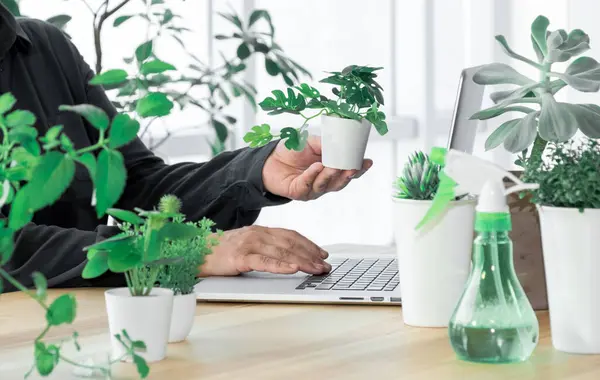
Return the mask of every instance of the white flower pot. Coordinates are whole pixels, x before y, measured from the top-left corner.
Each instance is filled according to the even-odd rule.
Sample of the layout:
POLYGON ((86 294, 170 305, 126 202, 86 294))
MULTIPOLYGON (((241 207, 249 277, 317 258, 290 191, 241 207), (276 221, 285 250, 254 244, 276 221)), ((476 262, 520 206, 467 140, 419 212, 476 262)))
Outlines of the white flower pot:
POLYGON ((469 275, 474 231, 475 200, 467 199, 451 203, 443 218, 431 222, 418 231, 414 229, 431 206, 432 201, 422 201, 394 199, 394 227, 399 269, 400 290, 404 323, 411 326, 428 327, 447 327, 464 288, 469 275))
POLYGON ((140 340, 144 342, 147 348, 146 352, 138 353, 148 362, 155 362, 165 358, 168 340, 173 304, 173 291, 169 289, 155 288, 151 291, 150 295, 145 297, 134 297, 130 295, 128 288, 118 288, 105 291, 105 296, 111 340, 112 358, 121 358, 125 352, 124 348, 113 335, 120 334, 125 329, 132 340, 140 340))
POLYGON ((348 170, 354 169, 361 170, 372 124, 365 119, 359 122, 355 120, 345 119, 337 117, 323 116, 321 128, 322 160, 323 165, 330 168, 348 170))
POLYGON ((190 294, 182 295, 177 295, 174 297, 169 338, 169 343, 177 343, 185 340, 191 331, 194 322, 196 310, 196 296, 195 292, 190 294))
POLYGON ((558 350, 571 353, 590 354, 600 354, 600 246, 598 242, 600 231, 600 209, 587 209, 582 213, 577 209, 540 206, 539 210, 544 262, 547 286, 552 344, 558 350))

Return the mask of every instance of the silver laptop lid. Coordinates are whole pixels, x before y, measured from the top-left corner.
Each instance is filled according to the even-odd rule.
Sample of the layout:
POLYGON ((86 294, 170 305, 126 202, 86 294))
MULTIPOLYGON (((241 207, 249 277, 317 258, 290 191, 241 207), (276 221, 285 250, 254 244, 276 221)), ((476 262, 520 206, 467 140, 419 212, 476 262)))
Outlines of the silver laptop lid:
POLYGON ((474 74, 480 67, 474 67, 465 69, 461 72, 449 136, 448 141, 448 148, 470 153, 474 152, 473 151, 477 129, 478 120, 469 120, 472 115, 481 109, 484 91, 484 86, 476 84, 472 79, 474 74))

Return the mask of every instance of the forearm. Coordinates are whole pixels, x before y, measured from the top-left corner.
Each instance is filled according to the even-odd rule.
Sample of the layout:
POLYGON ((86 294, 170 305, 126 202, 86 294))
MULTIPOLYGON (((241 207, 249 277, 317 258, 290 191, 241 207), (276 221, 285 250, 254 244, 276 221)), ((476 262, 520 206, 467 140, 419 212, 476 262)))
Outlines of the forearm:
POLYGON ((173 165, 167 165, 155 156, 144 153, 146 147, 133 145, 127 146, 124 153, 128 164, 128 180, 126 188, 118 207, 129 209, 134 207, 153 208, 163 194, 175 194, 182 200, 184 213, 189 220, 197 221, 204 217, 212 219, 220 229, 232 229, 252 224, 258 216, 261 208, 287 202, 288 200, 266 193, 262 180, 262 168, 266 159, 274 148, 274 144, 258 149, 242 149, 230 152, 225 152, 205 163, 185 163, 173 165))
MULTIPOLYGON (((35 272, 40 272, 47 278, 49 287, 98 286, 119 286, 123 281, 120 276, 112 275, 91 282, 80 278, 87 259, 83 248, 113 235, 119 231, 113 227, 100 226, 96 231, 85 231, 74 229, 68 229, 51 226, 41 226, 30 224, 15 234, 15 246, 11 260, 2 268, 28 288, 33 286, 31 275, 35 272)), ((16 290, 12 285, 4 280, 4 291, 12 291, 16 290)))

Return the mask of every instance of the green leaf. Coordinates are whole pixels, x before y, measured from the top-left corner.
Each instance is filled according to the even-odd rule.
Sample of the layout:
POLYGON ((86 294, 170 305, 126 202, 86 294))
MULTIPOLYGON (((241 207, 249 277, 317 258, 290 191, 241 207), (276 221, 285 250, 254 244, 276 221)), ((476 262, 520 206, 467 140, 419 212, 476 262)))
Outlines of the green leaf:
POLYGON ((546 32, 549 25, 549 20, 545 16, 539 15, 533 22, 531 26, 531 36, 535 44, 534 45, 538 47, 544 57, 547 53, 546 32))
POLYGON ((130 223, 134 225, 140 225, 144 223, 144 219, 143 219, 136 214, 131 211, 111 208, 107 209, 106 213, 111 216, 121 221, 130 223))
POLYGON ((577 121, 577 124, 582 133, 583 133, 588 137, 594 139, 600 139, 600 106, 593 104, 574 104, 576 105, 569 104, 569 109, 574 115, 577 121))
POLYGON ((142 64, 140 71, 143 75, 163 73, 163 72, 177 69, 172 65, 163 61, 157 59, 155 60, 149 61, 142 64))
POLYGON ((35 116, 32 112, 24 110, 16 110, 6 115, 6 124, 9 128, 18 126, 23 125, 31 126, 35 124, 36 120, 35 116))
POLYGON ((240 44, 237 49, 237 55, 239 59, 244 60, 250 56, 251 52, 249 47, 247 43, 244 42, 240 44))
POLYGON ((9 132, 8 136, 11 141, 16 141, 22 143, 28 140, 35 140, 38 135, 37 129, 31 126, 25 125, 19 125, 12 128, 9 132))
POLYGON ((125 22, 135 16, 131 15, 124 15, 116 18, 113 24, 114 27, 118 27, 119 26, 125 22))
POLYGON ((267 124, 263 124, 252 127, 251 131, 247 132, 243 138, 244 142, 248 143, 250 147, 255 148, 253 147, 258 147, 263 146, 270 142, 274 138, 270 131, 270 126, 267 124))
POLYGON ((147 348, 146 344, 142 341, 141 341, 137 340, 139 341, 133 341, 132 343, 132 347, 136 350, 134 351, 144 352, 148 349, 147 348))
POLYGON ((42 342, 36 341, 34 344, 35 365, 38 372, 41 376, 47 376, 51 374, 59 360, 58 357, 57 352, 50 352, 42 342))
POLYGON ((106 130, 109 125, 109 118, 104 110, 96 106, 88 104, 83 104, 79 105, 72 106, 68 105, 61 105, 58 110, 64 111, 68 111, 76 113, 83 117, 94 127, 100 130, 106 130))
POLYGON ((567 61, 573 57, 580 54, 585 51, 589 50, 590 46, 589 47, 590 38, 586 33, 579 29, 574 29, 567 35, 564 30, 559 30, 551 33, 547 38, 548 48, 548 53, 546 59, 550 63, 567 61))
POLYGON ((171 240, 180 240, 191 239, 201 234, 202 230, 194 226, 189 224, 175 223, 166 223, 160 230, 159 235, 159 239, 164 240, 166 239, 171 240))
POLYGON ((271 59, 267 57, 265 57, 265 68, 268 74, 272 76, 277 76, 281 71, 279 67, 276 62, 271 59))
POLYGON ((122 154, 118 151, 105 149, 101 151, 98 157, 96 178, 95 182, 96 188, 96 209, 98 218, 102 217, 107 209, 111 207, 117 202, 124 190, 126 182, 126 171, 122 154))
POLYGON ((12 15, 17 17, 21 16, 18 0, 1 0, 0 3, 1 3, 9 10, 12 15))
POLYGON ((45 301, 47 296, 47 292, 48 286, 47 281, 43 274, 39 272, 34 272, 32 275, 33 280, 36 290, 36 295, 39 300, 45 301))
POLYGON ((223 142, 227 140, 228 134, 228 130, 225 124, 215 119, 211 119, 211 122, 216 133, 218 139, 223 142))
POLYGON ((537 120, 538 112, 533 112, 518 120, 514 127, 507 134, 504 140, 504 148, 508 151, 514 153, 522 152, 523 151, 532 145, 537 135, 537 127, 538 123, 537 120))
POLYGON ((256 22, 262 18, 268 22, 270 29, 270 36, 274 36, 274 28, 270 15, 266 10, 258 9, 253 11, 249 18, 249 20, 248 27, 250 28, 256 22))
POLYGON ((308 84, 303 83, 299 86, 295 86, 296 89, 306 98, 314 99, 319 98, 320 98, 320 94, 318 90, 315 88, 308 85, 308 84))
POLYGON ((49 307, 46 314, 46 319, 49 325, 56 326, 63 324, 70 324, 74 321, 76 314, 76 301, 75 297, 71 294, 64 294, 55 299, 49 307))
POLYGON ((46 22, 52 25, 61 30, 65 29, 66 25, 71 21, 72 17, 68 15, 62 14, 63 15, 58 15, 51 17, 46 20, 46 22))
POLYGON ((578 128, 577 120, 574 113, 575 105, 556 102, 552 95, 545 93, 542 96, 542 106, 539 121, 539 133, 540 137, 547 141, 556 142, 565 142, 574 136, 578 128))
POLYGON ((47 142, 52 142, 57 140, 59 136, 63 129, 63 125, 58 125, 51 127, 46 133, 45 138, 47 142))
POLYGON ((270 47, 265 44, 258 42, 254 42, 253 45, 255 52, 262 53, 266 55, 267 54, 270 52, 270 47))
POLYGON ((232 23, 236 26, 243 32, 243 26, 241 20, 237 15, 233 14, 229 14, 218 12, 217 13, 218 15, 224 18, 232 23))
POLYGON ((473 81, 478 84, 483 85, 507 84, 528 85, 534 83, 534 81, 519 73, 509 65, 501 63, 493 63, 491 64, 483 65, 473 76, 473 81))
POLYGON ((29 185, 26 185, 18 191, 12 204, 9 216, 9 228, 16 231, 20 229, 27 224, 32 221, 34 209, 30 205, 30 198, 29 191, 34 192, 36 191, 31 191, 29 185))
MULTIPOLYGON (((14 248, 13 230, 9 228, 0 227, 0 266, 4 265, 8 262, 12 255, 14 248)), ((0 287, 0 295, 2 292, 1 285, 0 287)))
POLYGON ((116 149, 129 143, 136 138, 140 128, 139 122, 131 118, 126 114, 119 114, 114 117, 112 122, 109 134, 109 141, 108 146, 113 149, 116 149))
POLYGON ((298 130, 290 127, 287 127, 282 129, 280 133, 281 139, 285 139, 285 145, 288 149, 293 150, 298 150, 300 147, 300 136, 298 130))
POLYGON ((377 106, 374 104, 368 111, 365 118, 374 125, 378 133, 383 136, 388 132, 387 124, 385 121, 386 116, 383 112, 379 111, 377 106))
MULTIPOLYGON (((42 156, 34 170, 31 181, 19 192, 24 192, 30 197, 26 205, 28 209, 34 212, 56 202, 69 186, 73 178, 75 171, 75 163, 72 158, 58 151, 51 151, 42 156), (43 188, 43 192, 38 190, 43 188)), ((18 227, 14 225, 10 228, 17 229, 23 226, 18 227)))
POLYGON ((150 371, 149 367, 146 362, 141 356, 133 354, 133 358, 134 364, 135 364, 139 375, 143 379, 147 377, 150 371))
POLYGON ((597 92, 600 88, 600 64, 594 59, 590 57, 580 57, 571 63, 567 68, 564 74, 556 73, 555 76, 561 79, 575 89, 584 92, 597 92))
POLYGON ((90 257, 89 257, 87 262, 82 273, 82 278, 87 279, 91 279, 96 278, 102 275, 108 271, 108 253, 104 251, 95 251, 96 253, 90 257))
POLYGON ((140 63, 144 61, 149 58, 152 54, 153 50, 153 41, 151 40, 143 43, 136 48, 135 55, 138 62, 140 63))
POLYGON ((121 84, 127 80, 128 74, 125 70, 119 69, 112 69, 114 70, 109 70, 95 76, 90 80, 89 84, 94 85, 110 85, 121 84))
POLYGON ((288 113, 297 114, 306 108, 306 102, 304 97, 301 93, 297 97, 292 88, 287 88, 287 96, 280 90, 276 90, 272 91, 274 98, 269 97, 265 99, 259 104, 262 109, 266 111, 271 111, 268 115, 274 115, 286 112, 288 113))
POLYGON ((129 246, 122 249, 115 249, 111 250, 108 254, 108 267, 111 272, 116 273, 123 273, 136 267, 142 264, 142 257, 140 253, 135 249, 134 245, 130 244, 129 246))
POLYGON ((4 114, 11 109, 12 109, 16 102, 16 98, 10 93, 5 93, 0 96, 0 114, 4 114))
POLYGON ((143 98, 138 101, 136 108, 136 112, 142 117, 159 117, 168 115, 171 111, 174 106, 173 102, 168 99, 167 95, 157 92, 153 92, 148 94, 143 98))
POLYGON ((96 166, 97 168, 96 160, 95 156, 91 153, 87 152, 82 155, 74 159, 78 162, 85 166, 89 173, 90 176, 94 181, 96 177, 96 166))

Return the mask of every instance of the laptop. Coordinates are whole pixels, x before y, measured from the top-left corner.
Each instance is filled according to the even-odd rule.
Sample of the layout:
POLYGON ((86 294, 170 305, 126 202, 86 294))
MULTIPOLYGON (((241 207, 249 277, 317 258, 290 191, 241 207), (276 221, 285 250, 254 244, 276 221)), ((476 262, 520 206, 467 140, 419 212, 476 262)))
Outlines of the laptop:
MULTIPOLYGON (((259 272, 252 272, 233 277, 212 277, 202 280, 195 288, 197 299, 202 301, 280 303, 361 304, 401 305, 401 294, 399 284, 398 265, 395 247, 375 247, 345 246, 335 249, 328 249, 330 256, 327 261, 333 267, 329 274, 311 275, 300 273, 289 275, 281 275, 259 272)), ((469 68, 461 72, 448 143, 448 147, 471 153, 477 130, 477 121, 469 120, 470 116, 480 109, 483 96, 483 87, 474 83, 471 78, 476 68, 469 68)), ((403 242, 395 242, 401 249, 403 242)))

